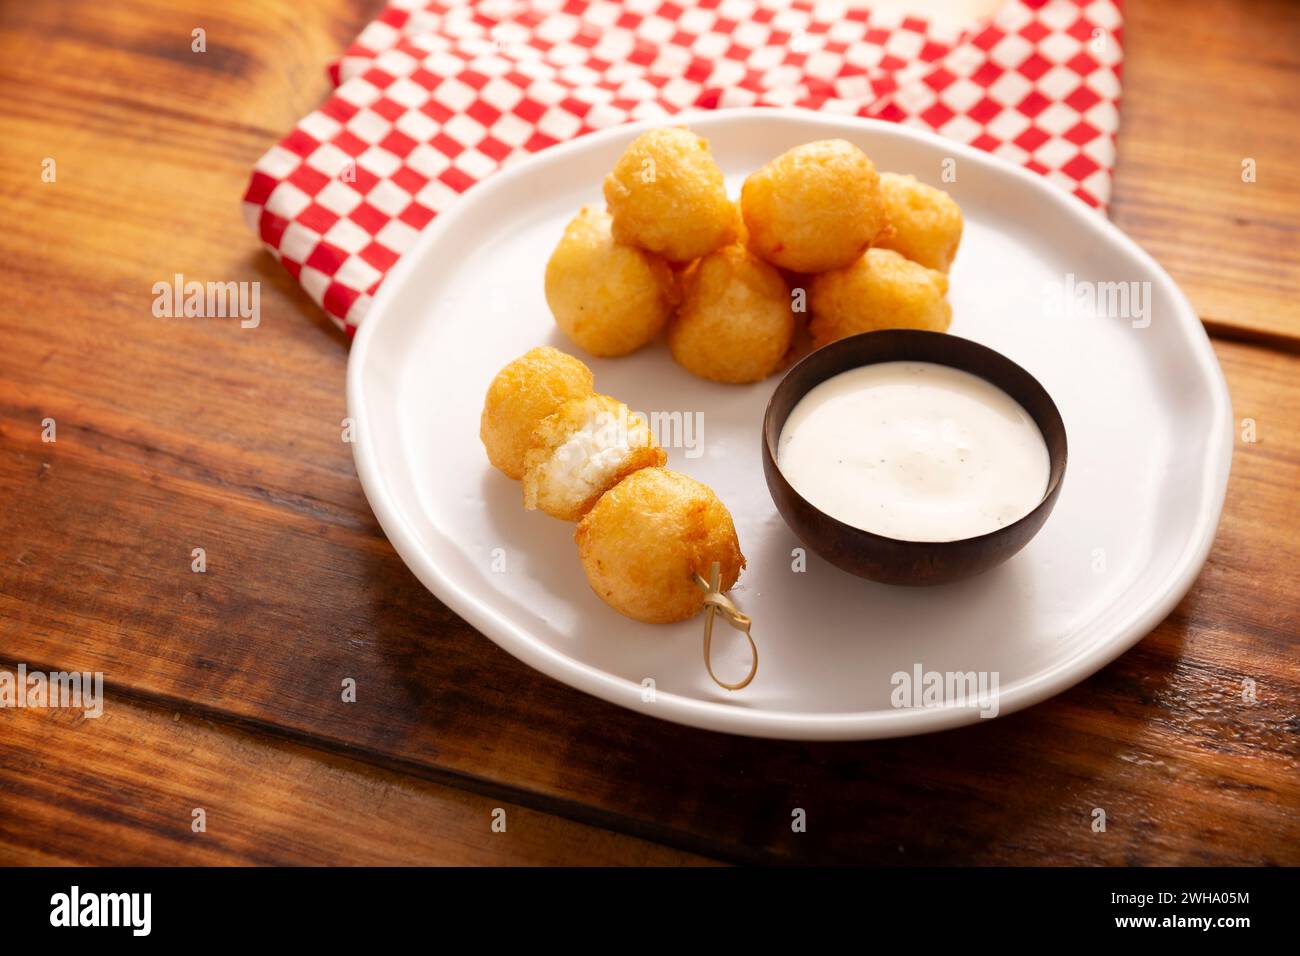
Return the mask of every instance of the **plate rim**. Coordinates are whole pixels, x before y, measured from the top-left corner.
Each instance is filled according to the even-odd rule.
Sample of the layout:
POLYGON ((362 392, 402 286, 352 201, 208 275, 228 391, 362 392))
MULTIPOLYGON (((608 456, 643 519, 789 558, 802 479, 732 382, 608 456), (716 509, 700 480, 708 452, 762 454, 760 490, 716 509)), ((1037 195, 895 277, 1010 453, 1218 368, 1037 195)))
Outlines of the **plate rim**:
POLYGON ((1209 389, 1211 423, 1202 467, 1203 493, 1195 525, 1166 579, 1151 586, 1150 594, 1121 621, 1108 627, 1113 636, 1017 681, 1000 692, 998 717, 1035 705, 1084 680, 1136 645, 1171 612, 1195 581, 1213 545, 1225 500, 1235 434, 1228 385, 1199 317, 1173 278, 1143 249, 1102 214, 1040 176, 999 157, 927 131, 885 121, 792 108, 740 107, 715 110, 691 110, 597 130, 527 157, 473 185, 425 229, 380 286, 352 342, 346 374, 346 408, 355 426, 352 456, 364 494, 381 527, 402 560, 431 593, 490 640, 524 663, 567 685, 636 712, 703 729, 771 739, 816 740, 858 740, 892 738, 934 732, 980 721, 978 709, 952 706, 812 714, 789 711, 754 709, 657 690, 652 703, 642 700, 643 686, 557 651, 449 579, 419 544, 410 524, 389 493, 371 438, 363 382, 367 354, 398 293, 430 247, 437 244, 489 194, 544 167, 565 162, 570 154, 659 125, 688 123, 707 136, 710 128, 775 118, 815 127, 857 127, 941 147, 954 156, 1011 177, 1043 197, 1078 226, 1113 243, 1144 266, 1158 280, 1188 338, 1195 363, 1209 389))

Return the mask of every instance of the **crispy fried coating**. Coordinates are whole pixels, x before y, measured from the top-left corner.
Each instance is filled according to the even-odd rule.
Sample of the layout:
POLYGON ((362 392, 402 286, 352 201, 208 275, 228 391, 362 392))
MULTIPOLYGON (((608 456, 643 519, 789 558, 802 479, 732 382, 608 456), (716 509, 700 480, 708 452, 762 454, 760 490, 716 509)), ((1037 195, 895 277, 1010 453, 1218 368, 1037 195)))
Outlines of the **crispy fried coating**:
POLYGON ((881 186, 886 212, 892 231, 878 239, 876 246, 897 251, 909 259, 929 268, 947 273, 956 254, 962 234, 963 222, 959 206, 946 192, 919 181, 914 176, 894 173, 881 173, 881 186))
POLYGON ((686 476, 663 468, 646 468, 633 473, 606 493, 576 527, 575 539, 590 586, 606 603, 624 615, 648 623, 665 623, 690 619, 702 609, 704 593, 693 581, 694 572, 707 579, 712 561, 720 562, 722 590, 731 589, 745 564, 730 513, 710 488, 686 476))
POLYGON ((589 368, 579 360, 551 347, 538 347, 507 364, 494 378, 488 389, 480 419, 480 435, 490 462, 511 478, 517 480, 523 477, 525 455, 529 447, 532 433, 540 421, 552 413, 565 401, 590 395, 593 390, 593 375, 589 368))
POLYGON ((795 330, 789 290, 779 272, 741 245, 728 245, 698 260, 683 278, 683 302, 668 328, 668 344, 675 361, 694 374, 720 383, 744 383, 760 381, 775 371, 788 351, 795 330))
POLYGON ((667 321, 678 298, 674 279, 665 261, 645 250, 613 240, 609 215, 593 207, 584 207, 568 225, 545 270, 545 296, 558 325, 573 342, 594 356, 609 357, 624 355, 639 349, 657 335, 667 321))
POLYGON ((951 307, 944 297, 948 286, 947 275, 909 260, 893 250, 873 248, 848 267, 814 276, 809 287, 809 306, 812 316, 809 326, 816 347, 856 333, 891 328, 908 328, 945 332, 951 323, 951 307))
POLYGON ((741 206, 750 248, 770 263, 795 272, 815 273, 852 264, 887 225, 879 176, 872 161, 858 148, 843 140, 824 140, 797 146, 774 159, 748 177, 742 189, 741 206))
POLYGON ((604 196, 613 221, 613 236, 620 242, 632 244, 676 262, 687 262, 734 240, 738 211, 726 195, 722 173, 710 153, 707 141, 681 126, 650 129, 631 142, 604 182, 604 196))
POLYGON ((631 413, 626 405, 606 395, 597 394, 568 401, 539 423, 531 436, 531 446, 526 454, 523 481, 524 503, 527 510, 540 510, 562 520, 578 520, 606 491, 635 470, 665 464, 667 454, 658 446, 644 419, 631 413))

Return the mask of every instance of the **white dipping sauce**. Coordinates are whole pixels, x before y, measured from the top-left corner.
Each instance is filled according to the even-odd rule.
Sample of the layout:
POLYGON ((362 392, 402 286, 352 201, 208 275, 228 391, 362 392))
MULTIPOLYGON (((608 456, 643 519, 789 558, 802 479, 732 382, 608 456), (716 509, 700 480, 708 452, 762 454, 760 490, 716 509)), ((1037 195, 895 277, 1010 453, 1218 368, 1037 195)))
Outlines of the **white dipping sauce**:
POLYGON ((787 480, 809 503, 845 523, 893 539, 934 542, 956 540, 985 534, 1018 520, 1042 502, 1050 470, 1048 449, 1037 425, 1020 404, 992 384, 973 374, 934 363, 899 361, 868 365, 838 374, 810 390, 791 411, 779 438, 777 465, 787 480))

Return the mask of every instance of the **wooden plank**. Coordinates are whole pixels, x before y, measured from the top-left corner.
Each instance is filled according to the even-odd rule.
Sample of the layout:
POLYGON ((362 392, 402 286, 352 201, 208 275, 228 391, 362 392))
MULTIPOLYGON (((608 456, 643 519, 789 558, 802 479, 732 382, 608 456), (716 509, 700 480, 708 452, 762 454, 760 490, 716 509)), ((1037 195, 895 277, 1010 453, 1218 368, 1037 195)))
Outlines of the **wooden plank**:
POLYGON ((1176 0, 1136 0, 1125 4, 1123 101, 1112 218, 1169 270, 1212 330, 1283 343, 1294 349, 1300 340, 1300 314, 1294 305, 1300 290, 1300 169, 1294 158, 1300 151, 1300 125, 1294 120, 1300 69, 1300 6, 1285 0, 1267 0, 1246 4, 1223 0, 1181 3, 1176 0), (1253 160, 1255 181, 1243 183, 1243 163, 1253 160))
POLYGON ((101 717, 87 719, 78 710, 0 710, 0 864, 87 865, 563 865, 577 860, 598 865, 698 865, 708 860, 451 787, 438 785, 249 732, 123 700, 108 703, 101 717), (202 831, 196 832, 196 810, 202 810, 202 831))

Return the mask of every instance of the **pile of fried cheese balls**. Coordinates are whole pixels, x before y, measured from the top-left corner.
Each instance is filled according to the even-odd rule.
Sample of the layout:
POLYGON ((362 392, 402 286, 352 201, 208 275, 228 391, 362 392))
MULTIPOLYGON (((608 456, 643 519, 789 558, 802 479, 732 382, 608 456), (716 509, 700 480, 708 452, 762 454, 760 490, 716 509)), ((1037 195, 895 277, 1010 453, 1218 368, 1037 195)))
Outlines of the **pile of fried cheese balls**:
POLYGON ((906 174, 879 173, 868 155, 844 140, 821 140, 792 148, 747 177, 738 204, 727 196, 723 176, 704 139, 680 126, 645 131, 628 146, 604 182, 605 210, 585 206, 567 226, 545 269, 546 300, 560 328, 579 347, 598 358, 626 355, 646 345, 665 329, 673 359, 697 376, 724 383, 759 382, 780 368, 794 351, 802 291, 806 292, 807 332, 813 348, 856 333, 891 327, 946 331, 951 321, 946 278, 963 233, 961 211, 949 195, 906 174))

